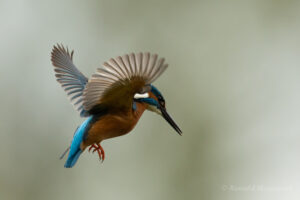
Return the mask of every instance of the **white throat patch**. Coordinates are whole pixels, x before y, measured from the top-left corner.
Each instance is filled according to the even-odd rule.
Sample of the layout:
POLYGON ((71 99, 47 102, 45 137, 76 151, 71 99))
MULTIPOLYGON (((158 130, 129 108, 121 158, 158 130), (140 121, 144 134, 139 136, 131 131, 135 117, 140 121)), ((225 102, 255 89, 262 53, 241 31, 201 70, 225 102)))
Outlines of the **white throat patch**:
POLYGON ((141 94, 137 93, 134 95, 134 99, 138 99, 147 98, 149 97, 149 93, 147 93, 141 94))

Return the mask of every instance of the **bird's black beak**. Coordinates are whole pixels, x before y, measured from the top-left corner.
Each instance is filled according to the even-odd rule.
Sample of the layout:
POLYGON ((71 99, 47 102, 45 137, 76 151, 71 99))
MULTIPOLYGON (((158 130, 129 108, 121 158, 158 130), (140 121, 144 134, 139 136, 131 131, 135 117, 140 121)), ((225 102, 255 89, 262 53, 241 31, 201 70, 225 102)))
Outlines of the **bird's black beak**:
POLYGON ((180 135, 182 134, 182 131, 180 129, 170 116, 167 112, 165 108, 163 107, 158 108, 161 110, 162 115, 167 122, 174 128, 176 132, 180 135))

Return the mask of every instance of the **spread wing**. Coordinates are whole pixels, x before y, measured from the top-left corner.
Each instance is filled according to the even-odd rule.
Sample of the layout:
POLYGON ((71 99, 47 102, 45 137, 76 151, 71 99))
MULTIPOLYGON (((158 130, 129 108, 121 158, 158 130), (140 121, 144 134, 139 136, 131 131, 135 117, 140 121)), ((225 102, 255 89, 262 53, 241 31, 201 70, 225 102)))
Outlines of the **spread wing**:
POLYGON ((66 92, 71 102, 80 113, 81 116, 88 116, 88 112, 83 108, 83 97, 82 99, 83 92, 88 81, 88 79, 77 69, 72 60, 74 51, 69 52, 68 48, 64 48, 62 45, 58 45, 54 46, 51 55, 51 60, 54 67, 55 75, 58 81, 66 92))
POLYGON ((111 109, 124 110, 131 109, 134 94, 142 91, 145 86, 152 83, 154 81, 164 72, 168 65, 164 63, 164 58, 158 58, 157 54, 143 53, 139 53, 135 54, 133 53, 129 55, 120 56, 114 59, 111 59, 103 64, 103 68, 98 68, 96 73, 91 76, 93 77, 89 80, 83 93, 83 106, 84 110, 91 110, 99 106, 103 106, 111 109))

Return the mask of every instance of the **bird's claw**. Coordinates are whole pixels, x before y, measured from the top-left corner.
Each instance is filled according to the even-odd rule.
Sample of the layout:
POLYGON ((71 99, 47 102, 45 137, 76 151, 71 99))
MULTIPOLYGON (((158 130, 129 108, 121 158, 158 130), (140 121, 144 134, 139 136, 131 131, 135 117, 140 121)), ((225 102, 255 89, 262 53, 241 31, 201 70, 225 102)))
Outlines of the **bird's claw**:
POLYGON ((88 151, 90 152, 93 148, 92 154, 93 153, 97 151, 99 158, 102 162, 103 162, 105 158, 105 154, 104 150, 100 144, 93 144, 89 147, 88 151))

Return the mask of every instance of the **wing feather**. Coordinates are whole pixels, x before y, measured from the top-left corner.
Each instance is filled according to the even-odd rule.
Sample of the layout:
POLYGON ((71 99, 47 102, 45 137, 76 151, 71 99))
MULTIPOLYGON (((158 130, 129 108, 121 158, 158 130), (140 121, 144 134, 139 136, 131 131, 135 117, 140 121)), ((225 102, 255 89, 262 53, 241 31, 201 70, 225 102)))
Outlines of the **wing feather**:
POLYGON ((132 76, 136 76, 137 74, 137 70, 138 72, 136 65, 135 56, 133 53, 129 55, 130 66, 131 65, 132 66, 132 70, 133 70, 132 76))
POLYGON ((57 79, 57 81, 61 84, 62 88, 66 91, 69 98, 71 102, 79 112, 80 112, 81 116, 86 116, 88 115, 87 111, 83 109, 83 105, 82 104, 83 100, 82 98, 83 92, 88 81, 88 80, 76 67, 73 63, 73 55, 74 51, 69 52, 68 48, 66 48, 62 45, 57 44, 57 45, 53 47, 53 49, 51 53, 51 60, 54 67, 55 75, 57 79))
POLYGON ((121 69, 125 69, 124 70, 125 73, 124 73, 126 77, 129 77, 130 75, 129 69, 126 67, 122 59, 122 57, 118 56, 116 59, 117 64, 119 65, 121 69))
POLYGON ((142 54, 141 53, 137 53, 135 56, 136 61, 135 61, 137 69, 136 74, 138 75, 136 76, 141 76, 142 66, 142 54))
POLYGON ((129 75, 133 75, 134 73, 134 68, 133 70, 131 63, 130 65, 129 55, 125 54, 127 55, 122 56, 122 60, 126 68, 127 68, 129 72, 128 73, 129 75))
POLYGON ((142 74, 146 74, 147 73, 147 69, 149 65, 150 53, 148 52, 146 53, 144 53, 143 58, 144 56, 143 63, 143 69, 142 74))
POLYGON ((87 83, 83 93, 83 103, 82 103, 84 110, 91 111, 96 106, 100 104, 114 108, 123 109, 127 109, 131 108, 134 94, 142 90, 145 86, 150 84, 160 76, 164 72, 168 65, 164 63, 164 58, 158 59, 157 54, 152 54, 148 53, 133 53, 120 56, 103 63, 102 68, 97 69, 96 73, 92 75, 92 77, 87 83))

